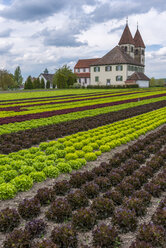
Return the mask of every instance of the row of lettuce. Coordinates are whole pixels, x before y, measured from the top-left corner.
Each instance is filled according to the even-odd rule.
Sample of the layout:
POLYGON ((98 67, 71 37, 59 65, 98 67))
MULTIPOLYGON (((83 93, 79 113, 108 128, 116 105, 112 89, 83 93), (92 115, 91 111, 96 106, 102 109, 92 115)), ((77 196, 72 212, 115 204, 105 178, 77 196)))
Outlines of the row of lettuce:
POLYGON ((64 114, 45 118, 35 119, 30 120, 26 121, 12 123, 1 125, 0 126, 0 135, 5 134, 7 134, 29 129, 36 128, 43 126, 51 125, 73 120, 81 119, 83 118, 96 116, 102 114, 121 110, 143 105, 151 103, 159 102, 165 100, 166 100, 166 97, 160 97, 158 98, 157 98, 145 100, 134 102, 116 105, 117 106, 104 107, 90 110, 80 111, 72 113, 64 114))
POLYGON ((73 170, 77 170, 86 165, 87 161, 95 161, 101 153, 108 152, 112 149, 123 144, 125 144, 132 140, 136 139, 141 135, 145 134, 149 131, 153 130, 161 125, 166 123, 166 108, 157 110, 108 125, 99 127, 85 132, 79 132, 75 134, 61 138, 56 141, 44 142, 39 145, 39 147, 35 147, 25 150, 21 150, 18 152, 0 156, 0 200, 12 198, 18 193, 16 192, 29 190, 33 185, 34 182, 39 182, 44 181, 47 177, 52 178, 58 177, 62 173, 69 173, 73 170))
POLYGON ((56 104, 56 102, 52 104, 47 104, 35 106, 28 107, 24 107, 24 105, 21 109, 23 110, 21 112, 9 111, 5 111, 5 107, 3 112, 1 110, 0 117, 1 118, 16 116, 23 115, 40 113, 50 111, 60 110, 64 110, 70 108, 90 106, 92 105, 99 104, 113 103, 119 101, 132 100, 136 99, 140 99, 144 97, 152 97, 156 95, 160 98, 161 94, 165 94, 162 92, 157 92, 157 94, 156 94, 153 92, 148 92, 146 93, 145 93, 121 96, 100 99, 92 100, 94 99, 84 101, 74 102, 69 102, 56 104))

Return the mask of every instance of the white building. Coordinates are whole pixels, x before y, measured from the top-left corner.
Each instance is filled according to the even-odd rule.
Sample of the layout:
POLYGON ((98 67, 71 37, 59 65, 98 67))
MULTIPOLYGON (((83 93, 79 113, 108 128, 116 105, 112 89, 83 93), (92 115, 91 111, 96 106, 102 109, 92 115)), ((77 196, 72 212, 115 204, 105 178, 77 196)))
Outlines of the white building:
POLYGON ((46 84, 48 80, 50 83, 50 88, 53 88, 53 78, 54 74, 45 73, 41 73, 39 76, 40 81, 42 79, 44 79, 45 87, 46 89, 46 84))
POLYGON ((128 23, 127 23, 121 38, 119 42, 118 46, 115 47, 109 52, 101 58, 92 60, 91 59, 87 60, 79 60, 74 69, 74 71, 78 77, 78 82, 85 86, 90 85, 88 84, 95 85, 119 85, 134 84, 138 83, 140 87, 149 87, 149 78, 145 76, 144 72, 145 70, 145 46, 138 28, 134 37, 133 38, 129 28, 128 23), (137 73, 139 80, 132 80, 128 81, 133 74, 137 73), (89 66, 86 68, 82 66, 87 63, 89 62, 89 66))

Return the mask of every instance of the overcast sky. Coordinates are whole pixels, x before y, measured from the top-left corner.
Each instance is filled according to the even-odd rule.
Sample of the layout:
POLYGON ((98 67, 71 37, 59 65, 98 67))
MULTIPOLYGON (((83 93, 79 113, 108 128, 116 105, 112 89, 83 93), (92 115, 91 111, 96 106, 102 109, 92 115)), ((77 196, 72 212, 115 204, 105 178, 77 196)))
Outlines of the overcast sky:
POLYGON ((157 78, 163 77, 166 78, 166 0, 94 0, 0 0, 0 67, 8 70, 13 73, 16 67, 20 65, 24 80, 28 75, 37 76, 47 67, 50 73, 54 73, 56 69, 65 64, 73 68, 78 59, 101 57, 118 44, 126 22, 127 15, 129 19, 129 26, 134 37, 138 21, 140 31, 146 46, 146 73, 149 77, 153 76, 157 78))

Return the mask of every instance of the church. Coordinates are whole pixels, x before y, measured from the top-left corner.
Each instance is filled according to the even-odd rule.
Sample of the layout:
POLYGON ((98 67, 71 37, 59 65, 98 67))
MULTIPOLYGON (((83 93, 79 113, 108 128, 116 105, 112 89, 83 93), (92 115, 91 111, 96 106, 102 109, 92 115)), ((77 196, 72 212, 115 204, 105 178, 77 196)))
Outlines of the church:
POLYGON ((144 74, 145 70, 145 45, 137 25, 137 29, 134 38, 133 38, 127 21, 125 28, 121 37, 118 45, 101 58, 91 59, 80 59, 77 63, 74 68, 74 72, 75 72, 78 78, 78 82, 83 86, 87 87, 89 85, 97 85, 101 86, 110 85, 130 85, 137 84, 141 87, 149 87, 149 83, 150 79, 144 74))

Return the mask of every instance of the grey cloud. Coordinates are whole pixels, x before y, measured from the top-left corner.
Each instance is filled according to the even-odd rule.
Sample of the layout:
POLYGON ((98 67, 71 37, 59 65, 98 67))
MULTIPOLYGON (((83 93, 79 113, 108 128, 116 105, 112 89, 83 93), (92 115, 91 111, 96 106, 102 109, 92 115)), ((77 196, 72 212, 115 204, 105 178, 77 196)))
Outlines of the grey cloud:
POLYGON ((9 28, 9 29, 4 30, 0 31, 0 38, 3 38, 10 37, 11 33, 13 30, 9 28))
POLYGON ((13 19, 19 21, 27 21, 42 20, 42 19, 59 12, 68 8, 75 9, 79 7, 81 11, 81 7, 83 4, 87 4, 92 5, 99 0, 90 0, 92 1, 84 0, 79 0, 81 1, 73 0, 71 1, 67 0, 39 0, 26 0, 22 1, 18 0, 15 0, 12 4, 4 8, 3 11, 0 11, 0 16, 1 16, 8 19, 13 19))
POLYGON ((13 45, 14 44, 8 44, 3 46, 2 44, 0 47, 0 55, 4 55, 9 54, 11 49, 12 49, 13 45))
POLYGON ((77 31, 73 30, 55 30, 57 29, 51 30, 45 29, 39 34, 44 37, 44 44, 47 46, 67 47, 77 47, 85 45, 88 45, 87 42, 83 42, 77 41, 77 39, 76 34, 77 36, 77 31))

